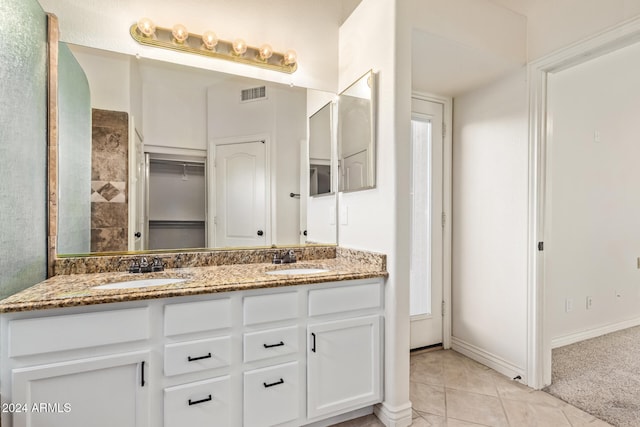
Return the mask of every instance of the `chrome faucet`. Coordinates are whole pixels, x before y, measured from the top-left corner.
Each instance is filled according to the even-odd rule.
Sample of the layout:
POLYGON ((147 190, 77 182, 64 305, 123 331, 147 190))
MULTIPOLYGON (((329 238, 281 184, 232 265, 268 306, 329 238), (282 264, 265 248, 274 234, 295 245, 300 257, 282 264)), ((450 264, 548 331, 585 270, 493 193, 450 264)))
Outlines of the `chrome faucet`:
POLYGON ((283 255, 280 257, 278 257, 278 254, 274 254, 273 260, 273 264, 282 264, 295 263, 297 260, 294 250, 290 249, 292 250, 285 251, 283 255))
POLYGON ((159 257, 155 257, 150 264, 146 257, 141 257, 139 261, 135 259, 133 259, 129 268, 129 273, 143 273, 163 271, 164 269, 164 265, 159 257))

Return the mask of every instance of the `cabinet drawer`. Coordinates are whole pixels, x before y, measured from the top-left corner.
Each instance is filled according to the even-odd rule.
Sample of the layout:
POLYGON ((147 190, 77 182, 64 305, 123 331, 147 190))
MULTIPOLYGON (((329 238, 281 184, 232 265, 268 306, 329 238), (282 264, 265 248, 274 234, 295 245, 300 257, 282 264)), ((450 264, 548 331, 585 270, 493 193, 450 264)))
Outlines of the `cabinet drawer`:
POLYGON ((83 348, 148 339, 150 335, 149 315, 148 308, 128 309, 27 319, 16 320, 9 322, 9 355, 12 357, 83 348))
POLYGON ((229 336, 224 337, 207 339, 165 345, 164 371, 166 376, 169 376, 228 366, 230 362, 230 350, 231 340, 229 336))
POLYGON ((169 304, 165 305, 164 314, 164 335, 168 336, 226 328, 231 327, 231 303, 229 298, 215 300, 192 302, 187 303, 169 304))
POLYGON ((298 307, 298 292, 288 292, 286 293, 281 293, 266 295, 249 296, 244 299, 243 316, 244 314, 244 324, 249 325, 296 318, 299 312, 298 307))
POLYGON ((230 380, 229 376, 224 376, 178 386, 166 388, 164 392, 164 427, 202 426, 215 427, 230 427, 230 380))
POLYGON ((266 368, 253 370, 244 373, 244 427, 256 427, 271 426, 294 420, 299 417, 299 402, 301 390, 299 388, 299 367, 297 361, 266 368))
POLYGON ((244 334, 244 362, 250 362, 288 354, 296 353, 298 350, 298 343, 299 331, 297 326, 281 328, 244 334))
POLYGON ((377 308, 382 306, 382 294, 381 283, 367 283, 359 285, 344 286, 333 288, 313 290, 309 291, 309 316, 316 316, 363 309, 377 308))

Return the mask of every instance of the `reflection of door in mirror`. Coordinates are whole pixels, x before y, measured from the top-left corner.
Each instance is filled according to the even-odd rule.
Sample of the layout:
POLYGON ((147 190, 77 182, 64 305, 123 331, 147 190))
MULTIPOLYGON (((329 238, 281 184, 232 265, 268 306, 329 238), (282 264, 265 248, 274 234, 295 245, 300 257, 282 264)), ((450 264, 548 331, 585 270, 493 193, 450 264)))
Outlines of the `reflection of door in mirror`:
POLYGON ((328 103, 309 118, 309 195, 313 196, 332 193, 331 182, 331 160, 332 138, 332 103, 328 103))
POLYGON ((266 145, 264 140, 215 145, 215 159, 214 163, 215 173, 215 200, 214 227, 216 247, 234 247, 263 246, 271 241, 270 230, 267 230, 266 205, 268 190, 266 183, 265 157, 266 145))
POLYGON ((372 72, 369 72, 340 94, 338 107, 339 187, 339 191, 353 191, 375 187, 375 154, 373 84, 374 80, 372 72))
POLYGON ((159 249, 202 248, 206 247, 206 202, 207 196, 205 174, 205 158, 190 158, 155 154, 149 156, 148 191, 148 246, 144 249, 159 249))

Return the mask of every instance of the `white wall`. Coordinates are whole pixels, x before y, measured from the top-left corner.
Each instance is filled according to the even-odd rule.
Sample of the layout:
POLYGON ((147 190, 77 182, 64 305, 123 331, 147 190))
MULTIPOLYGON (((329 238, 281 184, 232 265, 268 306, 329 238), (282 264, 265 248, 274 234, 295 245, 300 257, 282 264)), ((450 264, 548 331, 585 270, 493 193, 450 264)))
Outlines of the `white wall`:
POLYGON ((538 0, 527 5, 528 27, 528 57, 529 61, 535 60, 560 48, 588 37, 605 29, 640 15, 640 2, 636 0, 593 0, 589 1, 579 0, 538 0))
POLYGON ((526 76, 525 69, 521 70, 505 79, 454 99, 453 159, 452 330, 454 348, 472 350, 479 356, 502 366, 492 366, 507 374, 519 374, 523 376, 526 369, 527 333, 527 244, 528 114, 526 76))
POLYGON ((186 73, 179 74, 158 70, 154 72, 147 72, 143 74, 142 107, 144 122, 143 128, 145 145, 186 148, 190 149, 207 150, 207 103, 206 88, 202 82, 186 73))
MULTIPOLYGON (((380 417, 390 420, 388 425, 405 426, 411 424, 411 415, 409 397, 409 333, 408 258, 404 257, 409 240, 398 240, 407 237, 402 230, 408 222, 408 210, 400 208, 407 207, 398 201, 398 197, 405 199, 408 194, 408 180, 398 196, 398 152, 408 165, 408 151, 395 145, 399 134, 408 137, 410 118, 410 82, 408 53, 402 49, 403 60, 396 63, 396 24, 398 10, 402 7, 394 0, 363 0, 341 27, 339 38, 339 90, 343 90, 372 68, 376 74, 377 94, 377 112, 376 135, 377 143, 376 168, 377 174, 376 189, 339 194, 339 246, 382 252, 387 254, 387 269, 389 273, 385 288, 385 356, 384 403, 375 410, 380 417), (400 76, 396 75, 397 67, 406 73, 400 76), (398 116, 406 120, 398 128, 398 116), (402 86, 402 90, 397 93, 397 85, 402 86), (397 215, 407 216, 400 220, 397 215)), ((404 41, 410 37, 403 32, 404 41)))
POLYGON ((545 265, 549 332, 552 339, 560 339, 577 332, 608 326, 631 319, 640 322, 640 274, 636 260, 640 253, 640 194, 637 190, 640 174, 638 166, 640 125, 640 44, 636 44, 550 76, 549 92, 550 112, 553 124, 549 152, 547 210, 545 235, 546 247, 545 265), (573 299, 573 311, 565 312, 565 299, 573 299), (586 296, 593 297, 592 309, 586 310, 586 296), (596 132, 601 140, 596 142, 596 132))
POLYGON ((338 26, 343 12, 339 0, 276 0, 266 3, 261 0, 196 0, 188 2, 159 2, 151 0, 140 0, 133 2, 107 2, 99 0, 39 0, 46 12, 53 12, 59 17, 61 38, 65 42, 148 58, 157 59, 281 83, 292 83, 299 86, 335 91, 337 74, 337 46, 338 26), (182 23, 193 33, 200 34, 209 29, 215 31, 220 39, 231 40, 240 37, 245 39, 249 45, 258 46, 264 43, 270 43, 276 51, 281 52, 291 48, 298 52, 298 70, 291 75, 223 60, 143 46, 134 41, 129 33, 130 26, 146 15, 159 26, 170 28, 177 23, 182 23))
POLYGON ((267 85, 267 99, 252 102, 240 103, 240 90, 265 84, 262 82, 254 82, 243 80, 234 80, 211 86, 207 90, 208 105, 207 136, 209 141, 223 138, 249 136, 267 134, 270 138, 270 161, 272 182, 271 189, 272 212, 277 212, 271 224, 275 227, 274 244, 297 244, 299 240, 299 220, 300 199, 290 197, 289 193, 299 193, 300 153, 300 141, 306 138, 306 91, 271 84, 267 85))
POLYGON ((93 49, 87 49, 81 46, 70 45, 69 47, 84 71, 88 79, 91 95, 91 107, 111 111, 130 112, 131 104, 131 86, 130 82, 131 76, 131 58, 127 56, 93 49))

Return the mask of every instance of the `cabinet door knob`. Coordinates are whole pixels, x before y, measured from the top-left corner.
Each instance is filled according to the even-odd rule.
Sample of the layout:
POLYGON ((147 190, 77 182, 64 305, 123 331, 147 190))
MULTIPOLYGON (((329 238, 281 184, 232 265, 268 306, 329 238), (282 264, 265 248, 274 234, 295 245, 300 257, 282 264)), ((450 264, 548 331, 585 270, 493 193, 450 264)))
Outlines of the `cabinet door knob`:
POLYGON ((141 232, 135 232, 134 236, 137 238, 140 238, 141 236, 141 232))
POLYGON ((258 236, 263 236, 264 232, 262 230, 258 230, 257 233, 258 236))

